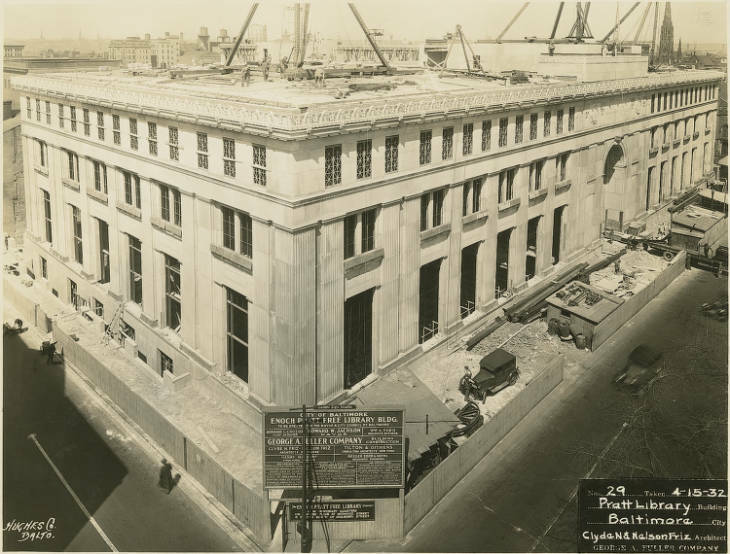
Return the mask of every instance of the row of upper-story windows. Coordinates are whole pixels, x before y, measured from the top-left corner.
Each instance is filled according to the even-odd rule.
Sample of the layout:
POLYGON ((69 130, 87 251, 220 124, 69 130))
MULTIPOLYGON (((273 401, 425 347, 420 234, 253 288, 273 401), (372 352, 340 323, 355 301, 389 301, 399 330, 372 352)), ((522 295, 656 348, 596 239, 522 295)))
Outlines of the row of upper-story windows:
MULTIPOLYGON (((698 114, 671 122, 665 123, 661 129, 663 137, 662 144, 667 145, 673 140, 677 140, 695 135, 694 138, 697 139, 698 130, 701 122, 704 123, 704 129, 707 130, 711 128, 710 111, 703 114, 698 114)), ((654 126, 650 132, 650 148, 654 149, 659 147, 659 126, 654 126)))
POLYGON ((656 113, 681 107, 694 105, 701 102, 715 99, 717 94, 717 87, 713 85, 698 86, 688 87, 652 94, 651 99, 651 113, 656 113))
MULTIPOLYGON (((529 114, 529 135, 525 133, 525 115, 517 115, 513 118, 503 117, 498 119, 498 149, 523 143, 527 135, 530 142, 538 139, 538 119, 542 115, 542 138, 557 136, 564 134, 566 114, 564 109, 529 114), (512 139, 507 135, 511 118, 513 123, 512 139)), ((324 181, 325 187, 342 184, 342 144, 325 145, 324 154, 324 181)), ((356 180, 366 179, 372 176, 373 144, 372 139, 357 140, 355 175, 356 180)), ((384 138, 384 173, 389 174, 399 170, 399 157, 400 135, 389 135, 384 138)), ((432 146, 434 129, 427 129, 419 131, 418 156, 419 165, 423 166, 432 163, 432 146)), ((446 161, 454 158, 454 126, 441 128, 441 160, 446 161)), ((461 129, 461 150, 463 157, 473 154, 475 141, 474 123, 464 123, 461 129)), ((481 121, 481 152, 493 151, 492 132, 492 119, 481 121)), ((569 107, 567 114, 567 132, 575 131, 575 107, 569 107)))
MULTIPOLYGON (((83 135, 87 137, 95 136, 98 141, 106 142, 107 137, 105 123, 106 114, 102 111, 96 111, 94 116, 89 109, 57 103, 58 127, 65 130, 67 117, 70 122, 70 132, 77 133, 81 125, 83 135), (95 118, 96 132, 92 136, 92 117, 95 118)), ((135 152, 140 151, 140 140, 146 140, 147 144, 146 153, 152 157, 162 157, 159 148, 158 124, 152 121, 142 122, 141 126, 137 118, 128 117, 126 130, 129 138, 129 149, 135 152), (140 127, 146 130, 146 137, 140 137, 140 127)), ((237 144, 234 138, 221 137, 221 149, 219 153, 223 176, 236 178, 241 161, 237 155, 237 144)), ((267 186, 267 150, 265 145, 252 144, 252 158, 251 177, 255 185, 267 186)), ((197 162, 197 168, 209 172, 209 137, 207 133, 197 130, 194 135, 196 148, 195 155, 190 157, 191 164, 197 162)), ((181 143, 181 132, 177 126, 169 125, 167 129, 165 157, 172 162, 180 162, 180 152, 184 147, 181 143)), ((115 146, 124 147, 122 136, 123 131, 121 115, 112 113, 112 141, 115 146)), ((45 100, 45 123, 52 125, 51 102, 45 100)), ((32 120, 32 97, 26 96, 26 118, 32 120)), ((42 123, 41 100, 35 99, 36 120, 42 123)))

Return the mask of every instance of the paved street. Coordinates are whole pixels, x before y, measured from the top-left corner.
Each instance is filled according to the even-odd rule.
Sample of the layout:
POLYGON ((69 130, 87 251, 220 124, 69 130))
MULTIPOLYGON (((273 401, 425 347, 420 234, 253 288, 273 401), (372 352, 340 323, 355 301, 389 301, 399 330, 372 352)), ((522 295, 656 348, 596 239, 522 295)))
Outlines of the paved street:
POLYGON ((34 330, 4 340, 4 424, 3 518, 6 528, 10 522, 46 522, 51 518, 56 518, 49 538, 23 540, 22 533, 4 530, 3 550, 108 551, 114 547, 121 551, 234 551, 242 549, 183 491, 182 484, 169 495, 156 486, 160 462, 140 447, 106 410, 99 409, 99 397, 79 386, 78 377, 69 375, 62 365, 48 365, 38 351, 39 337, 34 330), (92 523, 53 469, 52 462, 97 525, 92 523), (46 452, 50 462, 43 455, 38 445, 46 452), (37 443, 27 437, 34 433, 37 443))
POLYGON ((727 279, 717 279, 707 273, 694 270, 683 274, 603 346, 583 367, 567 370, 565 381, 520 423, 424 520, 412 530, 403 543, 351 543, 347 549, 369 551, 489 552, 576 551, 576 502, 574 496, 578 480, 583 477, 656 476, 727 477, 727 325, 701 316, 696 307, 727 290, 727 279), (660 377, 646 394, 636 397, 614 386, 612 379, 634 347, 644 342, 664 352, 666 365, 660 377))

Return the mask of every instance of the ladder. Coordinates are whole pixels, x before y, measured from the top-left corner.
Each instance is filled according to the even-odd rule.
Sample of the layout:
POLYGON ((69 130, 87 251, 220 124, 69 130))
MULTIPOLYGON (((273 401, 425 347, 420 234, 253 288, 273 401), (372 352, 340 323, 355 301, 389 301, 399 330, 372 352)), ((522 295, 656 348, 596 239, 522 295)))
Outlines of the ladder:
POLYGON ((110 340, 113 339, 118 329, 120 321, 124 312, 124 308, 125 304, 122 301, 117 307, 112 317, 110 322, 105 331, 102 341, 105 345, 108 345, 110 340))

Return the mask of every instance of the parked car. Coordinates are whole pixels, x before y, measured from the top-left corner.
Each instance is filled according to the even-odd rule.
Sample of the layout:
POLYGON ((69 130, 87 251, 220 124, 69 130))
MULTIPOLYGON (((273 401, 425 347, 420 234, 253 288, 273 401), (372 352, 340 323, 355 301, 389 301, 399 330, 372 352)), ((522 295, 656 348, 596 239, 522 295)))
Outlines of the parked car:
POLYGON ((636 347, 630 354, 627 362, 623 369, 616 375, 614 382, 632 390, 636 392, 640 390, 654 379, 662 368, 663 354, 646 345, 643 344, 636 347))
POLYGON ((512 354, 500 348, 499 347, 485 356, 480 361, 480 370, 474 378, 479 388, 485 391, 489 394, 493 394, 509 385, 514 385, 517 381, 519 376, 519 372, 516 365, 516 357, 512 354))

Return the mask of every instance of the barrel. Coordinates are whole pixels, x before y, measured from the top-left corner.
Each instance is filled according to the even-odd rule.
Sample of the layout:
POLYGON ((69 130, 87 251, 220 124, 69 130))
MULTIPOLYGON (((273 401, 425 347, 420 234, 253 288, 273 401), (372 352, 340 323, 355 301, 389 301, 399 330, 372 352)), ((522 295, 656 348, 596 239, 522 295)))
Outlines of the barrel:
POLYGON ((568 320, 560 320, 559 325, 559 336, 561 340, 571 340, 570 326, 568 320))
POLYGON ((581 350, 585 349, 587 345, 587 342, 585 337, 582 333, 578 333, 575 337, 575 343, 577 348, 581 350))
POLYGON ((555 318, 551 318, 548 323, 548 332, 550 335, 554 335, 558 334, 559 328, 559 320, 555 318))

